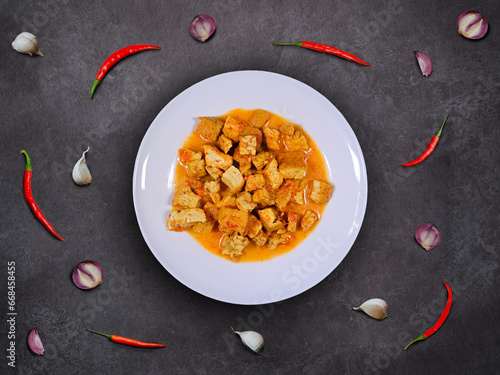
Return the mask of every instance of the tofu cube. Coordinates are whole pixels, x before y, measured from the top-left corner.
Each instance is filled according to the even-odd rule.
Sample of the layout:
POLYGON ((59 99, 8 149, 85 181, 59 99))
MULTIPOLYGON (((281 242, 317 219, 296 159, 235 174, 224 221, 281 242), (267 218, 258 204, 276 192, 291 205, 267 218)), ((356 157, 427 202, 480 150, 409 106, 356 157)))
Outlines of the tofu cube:
POLYGON ((239 142, 240 154, 243 155, 252 155, 252 156, 256 155, 257 143, 257 137, 254 135, 246 135, 242 137, 240 136, 239 142))
POLYGON ((216 142, 222 130, 224 125, 223 121, 220 120, 214 117, 199 117, 200 122, 197 126, 196 131, 204 138, 211 141, 216 142))
POLYGON ((175 192, 174 199, 172 203, 173 205, 188 208, 196 208, 200 206, 201 202, 201 197, 194 193, 193 192, 190 187, 185 185, 181 185, 177 191, 175 192))
POLYGON ((286 226, 287 232, 292 232, 292 233, 296 231, 298 222, 299 216, 293 213, 289 212, 287 214, 287 228, 286 226))
POLYGON ((327 183, 316 180, 314 180, 312 190, 310 196, 309 196, 312 201, 318 204, 324 203, 328 202, 332 195, 334 188, 333 186, 327 183))
POLYGON ((209 221, 217 221, 218 219, 218 212, 219 210, 216 205, 210 202, 208 202, 204 205, 203 209, 205 213, 208 222, 209 221))
POLYGON ((206 175, 205 164, 205 160, 198 160, 191 162, 188 164, 188 168, 187 172, 188 176, 194 178, 198 178, 202 177, 206 175))
POLYGON ((222 176, 223 172, 221 169, 214 167, 210 166, 206 166, 205 168, 208 173, 214 180, 218 180, 222 176))
POLYGON ((204 210, 197 208, 191 208, 187 209, 177 210, 172 211, 167 220, 167 226, 168 230, 178 231, 193 225, 197 223, 202 223, 206 222, 206 216, 204 210))
POLYGON ((264 175, 266 179, 268 189, 274 192, 278 190, 281 185, 283 181, 283 177, 278 169, 278 163, 276 159, 272 159, 270 163, 268 163, 264 170, 264 175))
POLYGON ((259 129, 255 127, 251 126, 246 126, 243 130, 239 135, 240 138, 248 135, 252 135, 256 137, 256 148, 257 152, 260 149, 262 141, 262 131, 259 129))
POLYGON ((222 207, 227 207, 236 208, 236 197, 233 195, 229 195, 225 197, 217 204, 217 207, 221 208, 222 207))
POLYGON ((190 187, 193 190, 201 188, 203 188, 203 182, 195 178, 187 177, 187 176, 182 179, 182 185, 186 185, 190 187))
POLYGON ((273 233, 272 233, 268 240, 267 245, 268 249, 273 250, 277 248, 277 246, 285 241, 285 239, 282 235, 275 232, 273 233))
POLYGON ((204 223, 197 223, 192 226, 192 231, 198 233, 206 234, 211 232, 215 224, 215 221, 207 221, 204 223))
POLYGON ((295 128, 293 124, 283 124, 280 128, 281 133, 288 136, 292 136, 294 134, 295 130, 295 128))
POLYGON ((245 233, 246 228, 248 221, 249 213, 236 209, 223 207, 219 209, 218 216, 219 229, 224 232, 229 233, 237 232, 241 234, 245 233))
POLYGON ((204 183, 204 190, 210 193, 218 193, 220 190, 220 183, 216 181, 209 181, 204 183))
POLYGON ((204 145, 203 147, 205 155, 205 161, 207 166, 209 166, 225 170, 232 166, 233 162, 233 158, 229 155, 227 155, 221 152, 215 147, 211 145, 204 145))
POLYGON ((242 155, 241 152, 241 148, 239 145, 235 150, 233 154, 233 159, 238 162, 239 166, 239 169, 242 174, 248 174, 250 171, 252 164, 252 155, 242 155))
POLYGON ((302 230, 305 231, 309 230, 312 226, 318 219, 318 215, 314 212, 309 210, 306 210, 303 214, 300 220, 300 225, 302 230))
POLYGON ((282 153, 278 156, 280 173, 286 179, 301 179, 305 177, 307 169, 306 164, 306 154, 300 151, 295 152, 290 152, 282 153))
POLYGON ((249 192, 243 191, 245 192, 242 192, 237 195, 236 202, 237 208, 243 211, 250 212, 258 205, 252 201, 252 196, 249 192))
POLYGON ((235 119, 230 116, 228 116, 226 120, 222 129, 223 134, 235 142, 238 142, 240 132, 245 128, 245 124, 242 123, 242 122, 235 119))
POLYGON ((261 128, 265 126, 270 116, 270 113, 261 109, 256 109, 258 110, 255 110, 249 122, 250 125, 257 128, 261 128))
POLYGON ((219 146, 220 146, 222 151, 226 154, 229 152, 233 145, 233 141, 229 138, 223 134, 219 137, 218 142, 219 146))
POLYGON ((241 173, 236 167, 232 166, 226 170, 223 174, 221 179, 224 184, 229 188, 232 193, 240 191, 243 186, 245 182, 241 173))
POLYGON ((279 137, 280 133, 279 130, 270 128, 268 127, 264 127, 263 130, 267 145, 267 148, 272 151, 276 151, 280 149, 279 144, 279 137))

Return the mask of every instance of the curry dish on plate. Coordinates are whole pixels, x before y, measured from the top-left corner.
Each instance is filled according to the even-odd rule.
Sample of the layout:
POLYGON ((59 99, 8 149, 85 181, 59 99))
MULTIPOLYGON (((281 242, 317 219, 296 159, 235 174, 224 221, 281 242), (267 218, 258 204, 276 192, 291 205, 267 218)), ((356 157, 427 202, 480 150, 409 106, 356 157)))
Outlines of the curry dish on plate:
POLYGON ((334 187, 328 182, 328 173, 324 159, 316 144, 300 126, 270 112, 259 109, 253 110, 237 109, 218 117, 200 117, 195 130, 186 138, 179 152, 174 185, 173 209, 167 220, 167 229, 173 231, 186 231, 201 245, 212 253, 232 261, 251 262, 268 260, 292 250, 313 230, 332 195, 334 187))

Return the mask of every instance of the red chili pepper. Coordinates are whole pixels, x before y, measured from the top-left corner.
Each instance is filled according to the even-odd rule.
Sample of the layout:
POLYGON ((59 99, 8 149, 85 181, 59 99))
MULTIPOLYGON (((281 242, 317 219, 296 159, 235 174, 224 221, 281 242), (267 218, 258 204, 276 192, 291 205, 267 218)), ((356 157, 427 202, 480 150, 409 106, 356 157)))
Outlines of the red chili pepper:
POLYGON ((407 167, 415 165, 421 162, 427 158, 434 150, 438 142, 445 124, 450 113, 448 113, 444 121, 439 130, 432 139, 428 145, 423 153, 419 157, 412 161, 404 164, 401 164, 401 166, 407 167))
POLYGON ((443 282, 448 292, 448 298, 444 309, 440 317, 434 326, 433 326, 405 347, 405 350, 411 345, 416 342, 427 338, 436 332, 442 325, 448 316, 450 312, 452 301, 452 291, 448 284, 443 281, 443 282))
POLYGON ((166 345, 151 343, 144 342, 120 336, 106 334, 95 331, 88 329, 86 329, 87 331, 101 335, 105 336, 111 340, 111 341, 122 344, 132 346, 143 348, 162 348, 166 347, 166 345))
POLYGON ((325 53, 332 54, 365 66, 371 66, 371 64, 359 58, 352 54, 328 45, 326 45, 305 41, 299 41, 301 42, 289 43, 272 43, 272 45, 293 45, 325 53))
POLYGON ((97 74, 91 90, 90 100, 92 100, 95 90, 109 70, 118 62, 126 57, 145 50, 158 49, 162 48, 155 45, 145 44, 140 44, 138 45, 132 45, 121 49, 115 52, 108 57, 103 64, 99 70, 97 74))
POLYGON ((25 150, 21 150, 20 153, 25 155, 26 159, 26 163, 24 175, 24 195, 25 199, 34 215, 52 235, 60 241, 65 241, 54 229, 44 216, 34 200, 32 195, 31 182, 32 173, 32 169, 29 156, 25 150))

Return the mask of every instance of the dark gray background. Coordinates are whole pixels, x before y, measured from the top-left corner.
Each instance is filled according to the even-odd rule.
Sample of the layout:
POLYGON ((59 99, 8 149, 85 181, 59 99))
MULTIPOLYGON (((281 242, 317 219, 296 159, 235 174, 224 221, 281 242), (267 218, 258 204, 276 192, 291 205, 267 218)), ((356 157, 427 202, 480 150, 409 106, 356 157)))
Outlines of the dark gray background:
POLYGON ((0 96, 0 182, 1 208, 0 327, 0 373, 11 374, 216 374, 237 373, 260 374, 466 374, 499 372, 499 257, 498 252, 499 78, 498 67, 500 2, 496 1, 369 0, 343 1, 119 1, 71 2, 67 0, 5 1, 0 1, 0 96), (134 162, 142 137, 159 111, 180 92, 201 80, 224 72, 249 69, 275 72, 298 79, 322 93, 342 112, 358 137, 368 170, 369 196, 365 220, 355 244, 340 266, 316 287, 288 301, 264 306, 238 306, 211 300, 188 289, 165 271, 146 246, 136 221, 131 190, 134 162), (25 160, 18 150, 27 149, 33 162, 33 195, 46 216, 66 241, 58 243, 34 218, 23 198, 22 181, 25 160), (107 56, 123 46, 147 42, 162 46, 164 50, 140 53, 116 65, 98 88, 93 102, 88 99, 95 74, 107 56), (7 261, 16 262, 16 370, 7 367, 7 261), (90 292, 79 291, 70 280, 71 268, 84 259, 99 260, 105 271, 104 283, 90 292), (311 40, 345 49, 372 63, 369 69, 332 56, 293 47, 274 47, 271 42, 311 40), (472 42, 457 34, 457 15, 471 8, 483 12, 491 26, 484 39, 472 42), (121 346, 85 331, 84 327, 167 344, 169 348, 151 351, 121 346), (404 352, 404 345, 435 323, 446 301, 445 280, 456 293, 450 316, 438 333, 404 352), (192 38, 187 29, 192 18, 199 13, 211 14, 217 22, 217 33, 203 45, 192 38), (427 254, 414 240, 414 230, 423 222, 433 222, 443 233, 442 245, 427 254), (265 336, 266 347, 262 356, 252 356, 230 332, 230 327, 256 330, 265 336), (45 59, 15 53, 9 45, 21 30, 36 34, 45 59), (422 164, 407 170, 398 165, 420 154, 450 110, 451 114, 436 151, 422 164), (381 297, 389 303, 389 318, 379 322, 350 309, 371 297, 381 297), (89 145, 87 159, 94 181, 84 189, 73 184, 70 169, 89 145), (27 334, 36 323, 47 352, 43 357, 32 354, 27 347, 27 334), (428 53, 435 67, 429 78, 422 76, 413 53, 415 49, 428 53))

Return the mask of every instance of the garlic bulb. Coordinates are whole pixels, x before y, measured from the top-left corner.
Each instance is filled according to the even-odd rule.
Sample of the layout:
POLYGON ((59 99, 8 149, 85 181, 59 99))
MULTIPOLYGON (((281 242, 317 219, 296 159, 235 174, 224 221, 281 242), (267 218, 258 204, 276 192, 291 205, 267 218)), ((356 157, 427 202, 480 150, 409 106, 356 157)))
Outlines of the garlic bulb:
POLYGON ((359 310, 364 312, 371 317, 378 320, 382 320, 386 318, 388 314, 388 307, 387 303, 383 300, 378 298, 374 298, 366 301, 359 307, 353 307, 353 310, 359 310))
POLYGON ((88 147, 87 150, 83 152, 82 157, 78 160, 73 169, 72 174, 73 179, 76 184, 82 186, 90 184, 92 180, 92 177, 88 168, 86 161, 85 154, 89 151, 88 147))
POLYGON ((244 346, 250 351, 255 354, 262 354, 264 347, 264 340, 263 336, 258 333, 254 331, 244 331, 242 332, 236 331, 231 327, 234 333, 239 336, 244 346))
POLYGON ((21 32, 15 39, 11 44, 12 48, 18 52, 31 55, 35 54, 44 57, 39 48, 38 42, 35 35, 28 32, 21 32))

